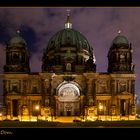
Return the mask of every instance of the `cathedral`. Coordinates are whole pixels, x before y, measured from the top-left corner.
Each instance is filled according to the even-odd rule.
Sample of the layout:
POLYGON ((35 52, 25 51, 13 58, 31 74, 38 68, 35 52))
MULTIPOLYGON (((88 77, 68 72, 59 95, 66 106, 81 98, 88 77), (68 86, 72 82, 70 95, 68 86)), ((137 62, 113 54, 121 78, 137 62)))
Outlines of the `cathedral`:
POLYGON ((30 72, 28 45, 19 32, 9 40, 6 44, 6 63, 4 66, 4 72, 1 74, 3 78, 3 113, 5 117, 9 119, 32 120, 37 117, 42 120, 47 120, 50 116, 55 118, 63 116, 78 116, 83 118, 91 118, 96 119, 100 116, 108 117, 113 116, 120 117, 135 116, 136 112, 135 89, 135 78, 134 65, 132 61, 132 46, 128 39, 119 32, 110 44, 110 48, 108 51, 108 67, 107 72, 102 73, 96 72, 96 61, 93 49, 85 36, 78 31, 72 28, 72 24, 69 13, 64 24, 64 28, 59 31, 51 37, 42 55, 42 72, 30 72))

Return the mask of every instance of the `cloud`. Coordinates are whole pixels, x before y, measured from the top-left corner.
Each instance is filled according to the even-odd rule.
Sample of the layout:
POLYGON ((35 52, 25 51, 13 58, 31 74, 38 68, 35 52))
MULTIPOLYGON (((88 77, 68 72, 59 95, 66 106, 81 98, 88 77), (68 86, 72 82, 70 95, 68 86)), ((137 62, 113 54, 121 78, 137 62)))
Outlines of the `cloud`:
MULTIPOLYGON (((136 71, 137 75, 136 86, 136 92, 139 92, 138 87, 140 80, 140 67, 139 58, 140 46, 139 48, 140 41, 139 36, 140 38, 140 27, 139 29, 140 22, 139 18, 140 12, 140 8, 108 8, 104 7, 100 8, 92 7, 94 8, 74 8, 68 7, 71 11, 71 19, 73 24, 73 28, 79 31, 84 35, 85 35, 94 50, 94 53, 96 57, 97 69, 98 72, 103 72, 107 71, 107 67, 108 63, 107 56, 108 51, 111 45, 112 40, 117 36, 117 32, 120 28, 123 32, 121 33, 126 36, 131 43, 132 41, 132 47, 134 51, 133 56, 134 63, 136 64, 136 71)), ((24 36, 29 34, 29 30, 32 30, 33 36, 27 41, 30 41, 29 46, 29 48, 33 48, 31 53, 30 65, 32 71, 41 71, 43 49, 47 47, 48 39, 58 31, 64 28, 64 24, 66 19, 66 8, 55 8, 0 8, 0 23, 4 26, 4 33, 10 36, 14 35, 16 29, 24 26, 28 30, 24 30, 24 36), (36 41, 31 41, 35 38, 36 41)), ((0 53, 1 60, 3 60, 0 64, 2 67, 4 60, 3 61, 4 49, 0 53)), ((0 45, 1 49, 4 47, 0 45)))
POLYGON ((41 72, 41 71, 42 61, 41 63, 42 57, 41 59, 42 54, 38 55, 40 54, 34 53, 33 53, 31 58, 30 59, 30 68, 32 68, 32 70, 30 71, 37 72, 41 72))

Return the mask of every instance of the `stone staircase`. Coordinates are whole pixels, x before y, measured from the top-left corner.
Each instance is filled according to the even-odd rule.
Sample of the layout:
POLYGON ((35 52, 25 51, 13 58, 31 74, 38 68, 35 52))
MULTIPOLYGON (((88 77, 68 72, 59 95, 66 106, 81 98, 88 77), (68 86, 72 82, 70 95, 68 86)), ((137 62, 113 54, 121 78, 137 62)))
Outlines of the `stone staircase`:
POLYGON ((72 116, 68 117, 62 116, 64 117, 58 117, 55 119, 53 120, 56 122, 68 123, 72 123, 74 119, 75 120, 81 120, 81 118, 77 116, 72 116))

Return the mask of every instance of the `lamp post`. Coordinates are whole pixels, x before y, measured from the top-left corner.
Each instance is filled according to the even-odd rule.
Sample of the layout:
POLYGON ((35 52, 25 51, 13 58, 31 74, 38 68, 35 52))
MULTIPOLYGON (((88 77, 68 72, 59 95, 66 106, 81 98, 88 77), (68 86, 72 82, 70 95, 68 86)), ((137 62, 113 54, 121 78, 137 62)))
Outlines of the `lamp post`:
POLYGON ((38 122, 38 117, 39 109, 40 109, 39 105, 36 105, 35 108, 37 115, 37 120, 38 122))
POLYGON ((0 119, 2 122, 2 118, 3 114, 1 112, 0 114, 0 119))
POLYGON ((22 122, 22 118, 23 110, 23 104, 21 107, 21 120, 22 122))
POLYGON ((51 121, 53 122, 54 111, 52 107, 51 110, 51 121))
POLYGON ((103 106, 100 102, 99 104, 99 113, 100 117, 99 117, 101 121, 101 113, 103 109, 103 106))
POLYGON ((51 111, 51 120, 53 123, 53 117, 52 108, 51 111))
POLYGON ((122 113, 121 115, 120 113, 120 121, 121 119, 122 113))
POLYGON ((88 107, 86 105, 85 107, 85 119, 87 122, 88 111, 88 107))

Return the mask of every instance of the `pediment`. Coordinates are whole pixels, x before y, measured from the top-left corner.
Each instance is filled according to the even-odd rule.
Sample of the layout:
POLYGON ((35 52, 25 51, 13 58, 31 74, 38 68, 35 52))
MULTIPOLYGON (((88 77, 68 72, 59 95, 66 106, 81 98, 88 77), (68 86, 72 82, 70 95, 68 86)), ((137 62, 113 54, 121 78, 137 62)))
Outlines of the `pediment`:
POLYGON ((121 93, 117 95, 119 99, 128 99, 132 98, 132 94, 126 91, 122 92, 121 93))
POLYGON ((18 94, 14 91, 13 91, 8 94, 18 94))
POLYGON ((123 92, 121 92, 121 95, 130 95, 132 94, 126 91, 123 92))

